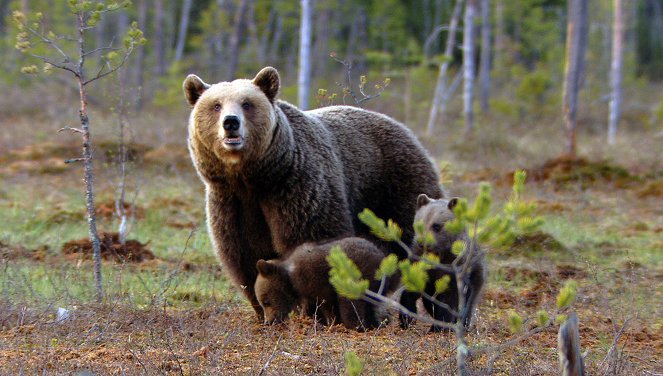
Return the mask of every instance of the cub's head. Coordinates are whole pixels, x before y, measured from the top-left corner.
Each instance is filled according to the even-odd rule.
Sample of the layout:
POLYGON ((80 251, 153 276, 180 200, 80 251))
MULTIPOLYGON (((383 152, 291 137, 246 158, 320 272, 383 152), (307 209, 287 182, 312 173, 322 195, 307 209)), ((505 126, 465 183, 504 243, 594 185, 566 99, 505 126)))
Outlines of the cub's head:
POLYGON ((415 223, 419 221, 423 222, 426 230, 430 231, 434 236, 436 243, 428 250, 438 255, 443 263, 450 263, 455 257, 451 252, 452 243, 464 237, 464 234, 452 234, 445 230, 445 224, 449 221, 455 218, 453 211, 454 207, 458 202, 458 198, 444 199, 432 199, 424 194, 420 194, 417 199, 417 210, 414 218, 415 223))
POLYGON ((260 155, 270 144, 276 121, 274 102, 279 90, 280 80, 277 70, 271 67, 266 67, 259 72, 253 80, 241 79, 209 85, 195 75, 190 75, 184 80, 183 87, 185 96, 192 109, 189 125, 189 136, 194 158, 217 159, 206 163, 231 165, 255 155, 260 155))
POLYGON ((266 261, 261 259, 257 262, 256 266, 259 273, 255 285, 255 293, 259 303, 263 309, 264 315, 264 323, 269 325, 284 322, 288 315, 295 307, 297 303, 297 295, 292 286, 287 270, 277 261, 272 260, 266 261))

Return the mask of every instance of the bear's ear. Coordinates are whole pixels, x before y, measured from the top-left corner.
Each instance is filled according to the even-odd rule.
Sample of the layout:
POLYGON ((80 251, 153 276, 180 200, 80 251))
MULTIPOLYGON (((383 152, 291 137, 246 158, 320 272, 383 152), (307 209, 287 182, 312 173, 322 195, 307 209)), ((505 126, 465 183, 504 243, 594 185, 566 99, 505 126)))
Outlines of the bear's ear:
POLYGON ((259 261, 258 259, 256 266, 259 273, 264 276, 268 276, 274 274, 276 274, 278 270, 278 266, 271 262, 260 259, 259 261))
POLYGON ((194 74, 190 74, 184 81, 183 86, 184 93, 187 100, 190 105, 194 106, 197 101, 202 94, 211 86, 194 74))
POLYGON ((253 83, 260 88, 267 97, 272 104, 278 93, 280 85, 280 80, 278 72, 275 68, 271 67, 265 67, 259 72, 253 80, 253 83))
POLYGON ((421 208, 421 207, 426 205, 432 201, 432 199, 425 194, 420 194, 417 199, 417 209, 421 208))
POLYGON ((453 213, 454 208, 457 204, 459 199, 455 197, 450 199, 447 205, 449 210, 451 210, 453 213))

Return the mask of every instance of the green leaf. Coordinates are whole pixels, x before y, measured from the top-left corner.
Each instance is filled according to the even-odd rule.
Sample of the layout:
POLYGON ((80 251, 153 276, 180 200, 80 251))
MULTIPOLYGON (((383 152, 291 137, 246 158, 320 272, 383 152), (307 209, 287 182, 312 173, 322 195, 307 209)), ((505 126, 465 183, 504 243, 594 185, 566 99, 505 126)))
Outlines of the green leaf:
POLYGON ((452 244, 451 253, 457 256, 461 255, 464 251, 466 247, 466 242, 462 240, 457 240, 452 244))
POLYGON ((413 263, 408 260, 404 260, 399 263, 399 267, 401 271, 401 280, 406 290, 413 292, 418 292, 420 293, 424 291, 428 279, 428 275, 427 271, 429 267, 426 263, 420 261, 413 263))
POLYGON ((329 281, 332 284, 339 295, 352 299, 359 299, 364 293, 369 286, 368 280, 362 279, 362 274, 355 264, 345 253, 339 246, 334 246, 327 257, 327 260, 331 268, 329 273, 330 277, 329 281))
POLYGON ((347 376, 359 376, 363 370, 364 364, 357 356, 354 352, 350 351, 346 351, 344 354, 344 360, 346 372, 347 376))
POLYGON ((435 294, 440 294, 446 291, 449 287, 449 285, 451 281, 451 276, 449 275, 445 275, 435 281, 435 294))
POLYGON ((388 277, 393 275, 398 269, 398 259, 395 254, 391 254, 382 260, 378 269, 376 272, 375 279, 380 281, 384 277, 388 277))
POLYGON ((520 315, 514 311, 511 311, 508 316, 509 328, 512 333, 518 333, 522 327, 523 321, 520 315))
POLYGON ((562 288, 559 293, 557 299, 557 309, 563 309, 568 307, 572 304, 576 297, 577 293, 577 283, 573 280, 567 280, 562 288))
POLYGON ((384 220, 378 217, 369 209, 365 208, 362 212, 358 214, 358 218, 366 225, 367 225, 373 234, 382 240, 387 241, 396 241, 401 239, 402 231, 398 225, 390 219, 386 225, 384 220))
POLYGON ((543 327, 548 324, 549 318, 548 313, 544 310, 539 310, 537 313, 537 322, 540 327, 543 327))

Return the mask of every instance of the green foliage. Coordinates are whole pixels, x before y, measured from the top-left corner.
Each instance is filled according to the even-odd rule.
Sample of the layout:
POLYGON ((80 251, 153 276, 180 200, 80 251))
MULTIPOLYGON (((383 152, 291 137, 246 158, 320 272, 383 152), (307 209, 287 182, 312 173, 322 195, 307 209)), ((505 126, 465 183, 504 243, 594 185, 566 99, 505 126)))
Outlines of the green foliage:
POLYGON ((426 247, 434 245, 436 242, 434 235, 426 229, 424 222, 420 220, 414 223, 413 227, 415 232, 415 239, 417 243, 426 247))
POLYGON ((388 277, 393 275, 398 269, 398 257, 394 254, 390 254, 382 260, 378 269, 376 272, 375 279, 380 281, 384 277, 388 277))
POLYGON ((459 256, 463 253, 466 248, 467 243, 463 240, 456 240, 452 245, 451 251, 453 255, 459 256))
POLYGON ((362 278, 361 272, 350 258, 342 251, 340 247, 336 246, 330 250, 327 260, 331 268, 329 273, 330 275, 330 281, 339 295, 352 299, 358 299, 363 295, 365 290, 369 288, 369 282, 362 278))
POLYGON ((558 314, 556 317, 556 323, 560 325, 564 323, 567 319, 567 315, 565 314, 558 314))
POLYGON ((577 293, 577 283, 573 280, 567 280, 562 288, 559 293, 557 299, 557 305, 558 309, 563 309, 567 308, 572 304, 576 297, 577 293))
POLYGON ((427 271, 431 268, 430 264, 424 261, 417 261, 413 263, 407 259, 400 262, 399 266, 401 273, 401 280, 406 290, 413 292, 423 292, 428 281, 428 275, 427 271))
POLYGON ((515 334, 519 332, 521 330, 523 322, 522 318, 518 313, 514 311, 510 311, 509 313, 508 320, 509 328, 511 332, 515 334))
POLYGON ((548 324, 549 318, 547 311, 543 310, 539 310, 536 315, 537 320, 537 324, 541 327, 543 327, 548 324))
POLYGON ((353 351, 346 351, 344 354, 345 371, 348 376, 359 376, 362 372, 364 367, 364 363, 357 356, 353 351))
POLYGON ((449 287, 449 285, 451 281, 451 276, 449 275, 445 275, 435 281, 435 294, 440 294, 446 291, 449 287))
POLYGON ((367 225, 373 234, 384 241, 399 241, 402 235, 402 229, 394 222, 390 218, 386 225, 384 220, 378 217, 370 209, 366 208, 358 214, 358 218, 366 225, 367 225))

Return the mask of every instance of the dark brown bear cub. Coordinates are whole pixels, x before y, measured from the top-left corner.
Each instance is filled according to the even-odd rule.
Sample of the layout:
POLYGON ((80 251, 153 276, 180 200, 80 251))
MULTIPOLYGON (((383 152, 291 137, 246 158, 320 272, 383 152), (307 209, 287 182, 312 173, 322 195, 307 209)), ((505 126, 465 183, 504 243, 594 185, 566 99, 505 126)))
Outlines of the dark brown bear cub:
MULTIPOLYGON (((422 220, 426 229, 432 233, 436 241, 435 245, 426 247, 426 252, 433 253, 439 257, 441 264, 448 266, 455 266, 457 270, 462 270, 468 262, 468 255, 472 255, 467 266, 468 273, 465 274, 463 295, 465 299, 464 308, 459 311, 459 293, 456 275, 452 272, 435 269, 429 271, 429 277, 425 292, 429 296, 435 296, 435 281, 446 275, 451 277, 448 288, 442 293, 437 295, 435 299, 449 307, 452 311, 424 297, 423 302, 424 306, 430 315, 436 320, 453 324, 459 318, 467 328, 470 324, 474 309, 479 299, 485 278, 485 269, 483 253, 475 242, 470 242, 466 233, 453 234, 445 230, 445 224, 454 218, 453 210, 458 200, 455 198, 434 200, 423 194, 417 198, 417 211, 415 217, 415 223, 422 220), (457 256, 451 252, 452 244, 457 240, 466 240, 467 247, 456 262, 457 256)), ((420 294, 404 291, 401 297, 401 304, 409 310, 416 313, 416 302, 420 294)), ((424 252, 424 247, 415 239, 412 249, 414 254, 421 256, 424 252)), ((412 318, 404 314, 400 314, 401 327, 406 328, 411 324, 412 318)), ((442 330, 440 326, 433 325, 431 331, 437 331, 442 330)))
MULTIPOLYGON (((369 288, 373 291, 379 291, 380 281, 374 281, 374 276, 384 256, 383 252, 370 242, 364 239, 351 237, 322 244, 307 243, 296 248, 292 254, 284 260, 259 260, 256 265, 259 274, 256 281, 255 290, 258 301, 263 309, 266 324, 278 323, 284 321, 290 312, 298 307, 308 316, 316 316, 329 325, 337 319, 348 328, 360 330, 377 328, 382 320, 375 306, 362 300, 351 300, 338 295, 329 281, 330 267, 326 259, 332 247, 339 246, 357 266, 365 279, 372 281, 369 288)), ((386 281, 385 293, 393 290, 397 282, 394 277, 386 281)))

